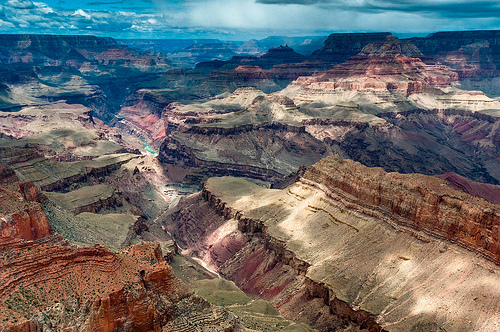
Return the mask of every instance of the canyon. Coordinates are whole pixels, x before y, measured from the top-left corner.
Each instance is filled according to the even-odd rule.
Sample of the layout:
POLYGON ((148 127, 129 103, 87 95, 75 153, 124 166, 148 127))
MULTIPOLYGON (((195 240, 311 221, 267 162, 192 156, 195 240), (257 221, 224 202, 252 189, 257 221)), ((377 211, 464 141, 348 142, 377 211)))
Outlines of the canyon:
POLYGON ((422 331, 493 331, 499 329, 497 277, 500 259, 499 234, 500 153, 497 31, 435 32, 426 37, 398 38, 390 33, 334 33, 327 37, 277 37, 239 42, 212 40, 118 40, 94 36, 0 35, 0 274, 5 281, 0 288, 0 331, 64 330, 69 331, 422 331))
POLYGON ((272 301, 285 316, 294 317, 322 330, 329 328, 341 329, 350 323, 371 331, 432 330, 496 330, 498 323, 494 286, 498 267, 497 242, 499 213, 498 206, 456 190, 438 178, 416 174, 385 173, 381 168, 369 168, 356 162, 329 156, 308 168, 298 182, 282 190, 263 188, 242 179, 230 177, 212 178, 207 181, 201 194, 186 197, 165 221, 181 246, 248 292, 272 301))
POLYGON ((207 101, 169 104, 164 110, 165 138, 159 150, 159 159, 166 163, 200 167, 215 175, 241 175, 273 181, 291 173, 302 164, 308 166, 328 155, 334 154, 360 161, 369 166, 380 166, 387 170, 407 173, 416 172, 435 175, 453 171, 472 180, 498 184, 498 142, 496 138, 498 100, 479 92, 460 89, 459 75, 449 67, 439 64, 426 64, 418 58, 407 57, 404 53, 418 53, 416 47, 410 48, 406 42, 389 35, 382 41, 369 44, 357 55, 329 70, 298 78, 281 91, 267 94, 253 86, 237 89, 230 94, 222 94, 207 101), (424 156, 433 163, 424 162, 424 156))

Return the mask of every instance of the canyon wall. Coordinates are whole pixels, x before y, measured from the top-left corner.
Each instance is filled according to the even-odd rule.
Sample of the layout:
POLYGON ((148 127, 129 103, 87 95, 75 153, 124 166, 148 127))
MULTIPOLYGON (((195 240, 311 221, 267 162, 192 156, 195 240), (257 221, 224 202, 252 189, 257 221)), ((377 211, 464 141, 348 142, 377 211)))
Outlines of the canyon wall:
POLYGON ((39 202, 44 198, 35 186, 30 182, 21 182, 12 169, 5 165, 0 164, 0 237, 12 237, 32 241, 40 239, 51 234, 50 226, 44 211, 39 202))
POLYGON ((265 189, 240 179, 228 177, 208 179, 201 196, 192 196, 180 202, 176 212, 170 215, 166 225, 177 230, 174 235, 186 252, 202 260, 245 291, 273 302, 284 316, 307 323, 323 331, 355 326, 373 331, 436 330, 444 327, 447 331, 488 331, 500 326, 500 316, 496 313, 498 288, 490 283, 500 269, 498 265, 498 206, 456 190, 440 179, 423 175, 388 173, 379 168, 369 168, 352 161, 329 157, 306 170, 300 181, 282 190, 265 189))
POLYGON ((390 216, 397 223, 461 245, 480 254, 496 263, 500 263, 500 207, 453 189, 438 179, 418 174, 409 174, 387 173, 381 169, 369 168, 359 163, 341 160, 334 156, 323 160, 307 169, 303 177, 304 181, 319 184, 334 192, 346 193, 356 198, 356 203, 374 210, 379 210, 381 214, 390 216))
POLYGON ((236 318, 221 308, 213 307, 202 299, 189 293, 186 286, 174 276, 172 270, 164 261, 158 244, 144 243, 127 248, 119 254, 115 254, 108 249, 98 245, 79 249, 55 246, 39 246, 33 243, 15 239, 0 237, 0 262, 5 273, 5 281, 0 288, 0 316, 2 320, 0 327, 2 331, 61 329, 72 331, 100 331, 104 332, 122 330, 149 331, 193 331, 204 328, 216 331, 231 331, 240 329, 236 318), (189 314, 198 318, 187 325, 186 318, 189 314))

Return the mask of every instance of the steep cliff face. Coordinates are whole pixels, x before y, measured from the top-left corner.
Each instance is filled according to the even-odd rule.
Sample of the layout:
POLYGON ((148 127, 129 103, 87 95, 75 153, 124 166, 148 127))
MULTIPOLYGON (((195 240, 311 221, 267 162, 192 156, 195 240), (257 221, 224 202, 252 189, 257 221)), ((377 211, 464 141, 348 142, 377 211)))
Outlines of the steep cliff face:
POLYGON ((32 241, 40 239, 51 234, 49 223, 42 207, 37 201, 41 200, 41 195, 32 183, 21 182, 17 177, 12 169, 7 166, 0 164, 0 237, 10 237, 32 241))
POLYGON ((167 122, 166 133, 167 137, 160 148, 159 155, 160 160, 167 163, 208 169, 212 174, 248 176, 273 181, 292 172, 301 165, 319 160, 327 151, 323 144, 306 132, 300 122, 302 116, 292 100, 280 95, 266 95, 262 92, 252 88, 241 88, 224 98, 186 105, 172 103, 165 111, 164 118, 167 122))
POLYGON ((352 324, 375 331, 382 330, 394 331, 432 329, 488 331, 499 326, 500 318, 496 311, 499 288, 491 286, 499 267, 498 238, 499 207, 456 190, 440 179, 416 174, 408 175, 386 172, 378 168, 369 168, 352 161, 329 157, 309 168, 299 182, 283 190, 265 189, 236 178, 213 178, 208 180, 202 194, 203 200, 194 196, 180 203, 179 212, 171 215, 167 223, 180 229, 175 235, 193 255, 217 267, 219 273, 232 280, 246 291, 272 301, 284 315, 307 322, 322 330, 352 324), (231 255, 221 244, 238 237, 249 239, 231 255), (215 260, 219 252, 224 262, 215 260), (212 216, 215 211, 220 217, 212 216))
MULTIPOLYGON (((380 73, 375 76, 379 78, 380 88, 370 87, 366 82, 365 91, 356 91, 340 87, 331 90, 315 88, 311 85, 343 84, 335 81, 323 81, 313 76, 299 80, 280 93, 267 95, 257 90, 249 88, 239 89, 227 97, 188 105, 173 103, 165 109, 163 119, 166 123, 166 138, 160 148, 159 154, 162 162, 195 167, 209 167, 221 175, 239 174, 274 181, 295 171, 302 164, 308 166, 328 155, 336 153, 369 166, 379 166, 388 171, 434 175, 455 172, 472 180, 496 184, 500 181, 498 158, 499 145, 498 132, 498 119, 494 112, 486 113, 455 109, 463 103, 470 108, 483 108, 487 104, 465 99, 454 105, 453 97, 437 94, 415 93, 406 98, 409 81, 403 71, 393 75, 380 73), (429 107, 436 106, 431 100, 438 102, 441 97, 447 109, 425 109, 410 98, 423 98, 429 107), (406 82, 397 89, 389 90, 386 86, 400 80, 406 82), (359 104, 346 101, 357 95, 359 104), (270 154, 280 158, 268 158, 270 154), (309 85, 308 80, 316 82, 309 85)), ((430 74, 429 78, 443 77, 427 68, 424 73, 430 74)), ((347 76, 346 81, 365 84, 355 80, 357 76, 347 76)), ((424 86, 431 87, 423 78, 414 78, 424 86)), ((419 70, 407 70, 415 77, 420 77, 419 70)), ((496 102, 491 99, 489 105, 493 106, 496 102)), ((361 67, 360 72, 366 71, 366 67, 361 67)), ((440 91, 435 85, 432 89, 440 91)))
POLYGON ((37 204, 30 207, 11 214, 2 216, 0 220, 0 236, 18 238, 28 240, 36 240, 42 238, 51 234, 49 223, 42 207, 38 204, 37 204))
MULTIPOLYGON (((202 192, 182 199, 174 213, 166 218, 166 226, 172 233, 178 242, 184 253, 200 259, 207 267, 216 271, 227 279, 233 280, 244 292, 272 302, 278 307, 282 315, 297 322, 304 322, 317 329, 326 330, 347 328, 362 324, 364 329, 370 327, 372 332, 380 330, 373 321, 369 324, 361 320, 357 324, 353 314, 351 320, 345 315, 334 315, 323 299, 324 289, 307 278, 303 274, 307 265, 303 261, 295 259, 292 253, 285 249, 280 241, 266 235, 266 227, 260 221, 244 218, 242 211, 236 211, 206 188, 202 192)), ((239 187, 245 190, 249 187, 239 187)))
POLYGON ((460 31, 440 32, 434 33, 424 38, 411 38, 406 40, 418 47, 422 52, 430 57, 435 61, 439 61, 457 70, 461 78, 475 77, 478 78, 497 76, 500 59, 500 45, 499 40, 500 32, 496 30, 480 30, 476 31, 460 31))
POLYGON ((115 331, 132 329, 138 331, 179 331, 201 329, 212 329, 218 331, 228 331, 239 330, 236 318, 220 308, 213 307, 200 298, 188 293, 185 285, 174 276, 171 268, 164 262, 158 244, 144 243, 127 248, 121 254, 115 254, 100 245, 80 249, 52 246, 42 246, 9 238, 0 238, 0 260, 5 280, 0 289, 1 327, 4 331, 34 330, 53 329, 63 329, 71 331, 115 331), (187 314, 199 317, 188 325, 183 319, 187 314))
POLYGON ((351 57, 357 54, 368 44, 375 42, 383 41, 386 37, 392 35, 386 31, 385 33, 337 33, 329 35, 322 48, 316 51, 314 51, 311 58, 335 64, 341 63, 346 61, 351 57))
POLYGON ((436 89, 447 87, 453 82, 458 81, 458 75, 448 67, 441 65, 427 65, 420 59, 416 57, 409 57, 404 53, 418 55, 419 51, 416 47, 411 48, 395 37, 389 35, 384 40, 366 45, 358 54, 352 57, 347 61, 328 70, 310 77, 301 77, 291 85, 298 85, 313 91, 333 91, 337 89, 341 91, 357 91, 378 93, 383 98, 390 99, 395 98, 389 94, 400 94, 405 97, 417 93, 425 93, 444 94, 436 89))
POLYGON ((439 238, 443 238, 478 252, 490 260, 500 263, 500 239, 497 234, 500 227, 500 212, 498 206, 462 193, 451 188, 441 181, 424 175, 412 174, 385 173, 382 169, 371 169, 358 163, 333 157, 329 157, 308 168, 303 177, 304 180, 311 181, 333 191, 340 190, 356 198, 359 205, 367 204, 372 209, 380 209, 381 213, 388 212, 401 225, 410 227, 439 238))

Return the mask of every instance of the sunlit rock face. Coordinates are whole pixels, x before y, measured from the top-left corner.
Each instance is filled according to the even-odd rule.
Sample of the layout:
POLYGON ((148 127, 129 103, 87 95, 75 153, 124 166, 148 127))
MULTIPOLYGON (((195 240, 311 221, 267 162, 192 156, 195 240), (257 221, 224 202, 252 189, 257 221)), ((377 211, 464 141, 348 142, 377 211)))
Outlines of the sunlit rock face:
POLYGON ((385 330, 389 331, 438 329, 487 331, 497 329, 500 323, 497 298, 500 291, 496 286, 498 270, 498 224, 500 220, 498 206, 456 190, 439 178, 415 174, 386 173, 381 168, 369 168, 352 161, 329 157, 310 167, 298 182, 282 190, 266 189, 237 178, 225 177, 208 179, 201 196, 191 196, 180 203, 178 210, 166 218, 166 223, 189 252, 217 269, 219 273, 232 280, 246 291, 273 301, 283 314, 308 323, 321 330, 353 324, 374 331, 385 330))
POLYGON ((417 56, 422 55, 416 46, 407 43, 389 35, 382 41, 368 44, 357 54, 344 63, 335 66, 331 69, 308 77, 300 77, 281 92, 295 100, 299 104, 322 102, 326 104, 352 103, 366 107, 371 107, 372 111, 396 111, 411 108, 462 108, 475 110, 496 105, 494 100, 488 98, 479 92, 470 92, 454 89, 453 84, 458 82, 459 75, 452 69, 442 64, 426 64, 417 56))

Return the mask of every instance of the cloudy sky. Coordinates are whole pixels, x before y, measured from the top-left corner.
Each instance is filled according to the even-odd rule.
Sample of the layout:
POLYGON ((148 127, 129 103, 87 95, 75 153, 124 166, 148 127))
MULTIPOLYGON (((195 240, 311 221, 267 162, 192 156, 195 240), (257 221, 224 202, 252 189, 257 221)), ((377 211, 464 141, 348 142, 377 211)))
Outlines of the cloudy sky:
POLYGON ((500 0, 298 0, 106 0, 0 0, 0 33, 90 34, 120 38, 219 38, 229 40, 243 40, 253 38, 263 38, 269 35, 326 35, 332 32, 354 32, 387 31, 398 33, 421 35, 434 31, 457 30, 500 29, 500 0))

